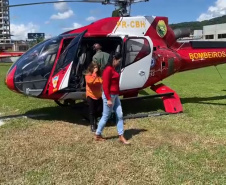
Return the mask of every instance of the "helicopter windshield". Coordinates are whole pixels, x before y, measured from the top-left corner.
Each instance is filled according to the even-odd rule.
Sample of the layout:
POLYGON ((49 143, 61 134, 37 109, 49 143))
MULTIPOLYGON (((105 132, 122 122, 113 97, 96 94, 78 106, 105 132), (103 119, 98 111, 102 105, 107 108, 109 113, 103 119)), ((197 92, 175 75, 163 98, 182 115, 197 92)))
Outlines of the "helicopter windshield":
POLYGON ((44 88, 48 79, 54 63, 56 58, 60 43, 62 37, 57 37, 50 39, 43 42, 33 47, 20 58, 18 60, 14 65, 15 66, 16 65, 17 67, 14 78, 15 86, 22 92, 27 94, 36 96, 40 95, 44 88))

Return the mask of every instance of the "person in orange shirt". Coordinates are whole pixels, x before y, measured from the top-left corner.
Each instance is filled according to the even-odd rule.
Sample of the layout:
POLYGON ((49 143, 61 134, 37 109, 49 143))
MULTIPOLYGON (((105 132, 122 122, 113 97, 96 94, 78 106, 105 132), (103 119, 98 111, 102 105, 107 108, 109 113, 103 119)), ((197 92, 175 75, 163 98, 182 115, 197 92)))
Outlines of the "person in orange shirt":
POLYGON ((102 107, 103 109, 102 102, 102 81, 100 68, 96 62, 92 62, 88 67, 85 78, 86 82, 86 95, 87 101, 89 105, 89 116, 91 128, 92 133, 93 132, 95 132, 97 128, 97 119, 100 113, 101 115, 102 111, 102 107))

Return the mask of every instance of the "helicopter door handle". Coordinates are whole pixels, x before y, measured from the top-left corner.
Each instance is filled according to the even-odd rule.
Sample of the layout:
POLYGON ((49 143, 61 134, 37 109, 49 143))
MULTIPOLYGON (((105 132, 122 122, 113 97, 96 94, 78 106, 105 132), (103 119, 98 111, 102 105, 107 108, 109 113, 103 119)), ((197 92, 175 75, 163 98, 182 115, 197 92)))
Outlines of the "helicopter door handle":
POLYGON ((144 76, 145 74, 145 72, 141 70, 140 69, 139 74, 140 76, 144 76))

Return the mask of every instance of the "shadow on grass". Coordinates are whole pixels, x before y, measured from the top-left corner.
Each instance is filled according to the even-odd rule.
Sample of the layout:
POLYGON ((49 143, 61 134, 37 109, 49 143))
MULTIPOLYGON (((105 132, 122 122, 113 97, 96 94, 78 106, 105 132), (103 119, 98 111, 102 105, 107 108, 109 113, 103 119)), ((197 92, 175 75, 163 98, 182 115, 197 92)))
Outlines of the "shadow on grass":
POLYGON ((158 110, 164 111, 164 108, 162 100, 159 98, 157 99, 143 99, 125 100, 122 101, 123 112, 125 116, 131 114, 145 113, 149 112, 160 111, 158 110))
POLYGON ((36 117, 31 118, 37 120, 62 121, 67 122, 75 124, 86 125, 88 126, 89 124, 86 114, 86 106, 84 105, 80 105, 76 108, 62 107, 45 107, 37 109, 29 110, 31 111, 26 112, 26 115, 43 115, 44 116, 36 117))
MULTIPOLYGON (((36 109, 26 112, 26 115, 36 115, 45 114, 45 116, 38 117, 34 117, 31 119, 41 120, 62 121, 63 121, 75 124, 85 125, 89 126, 88 115, 88 106, 83 103, 79 103, 81 104, 78 104, 77 108, 73 108, 51 107, 47 107, 36 109)), ((124 116, 132 114, 146 113, 151 112, 159 111, 164 111, 163 101, 159 98, 156 99, 147 99, 141 100, 143 99, 133 100, 123 100, 122 103, 123 110, 124 116)), ((191 103, 207 104, 218 105, 226 105, 226 103, 216 103, 206 102, 204 101, 219 100, 226 99, 226 95, 222 95, 224 96, 204 97, 199 97, 181 98, 181 100, 182 104, 191 103)), ((110 122, 106 125, 109 126, 115 126, 115 123, 110 122)))
MULTIPOLYGON (((132 138, 132 137, 141 133, 141 132, 145 132, 148 130, 144 129, 127 129, 129 130, 125 130, 124 135, 124 137, 128 140, 132 138)), ((109 137, 105 137, 105 139, 115 139, 119 137, 117 136, 113 136, 109 137)))
MULTIPOLYGON (((32 117, 31 119, 41 120, 62 121, 63 121, 75 124, 85 125, 89 126, 88 113, 88 106, 84 103, 79 103, 76 108, 56 107, 47 107, 36 109, 31 110, 27 112, 26 111, 26 115, 39 115, 44 114, 43 116, 37 117, 32 117)), ((122 101, 123 113, 126 117, 126 115, 134 114, 151 112, 156 111, 160 109, 163 110, 164 108, 161 99, 147 99, 145 100, 126 100, 122 101)), ((111 121, 108 125, 108 126, 112 126, 116 124, 112 123, 111 121)))
POLYGON ((144 129, 128 129, 130 130, 125 130, 124 134, 125 138, 129 140, 130 139, 134 136, 140 134, 141 132, 145 132, 148 130, 144 129))
POLYGON ((222 95, 224 96, 220 96, 206 97, 195 97, 185 98, 181 98, 181 100, 182 104, 191 103, 205 104, 216 105, 224 105, 225 107, 226 103, 218 103, 204 102, 206 101, 217 100, 221 100, 226 99, 226 95, 222 95))

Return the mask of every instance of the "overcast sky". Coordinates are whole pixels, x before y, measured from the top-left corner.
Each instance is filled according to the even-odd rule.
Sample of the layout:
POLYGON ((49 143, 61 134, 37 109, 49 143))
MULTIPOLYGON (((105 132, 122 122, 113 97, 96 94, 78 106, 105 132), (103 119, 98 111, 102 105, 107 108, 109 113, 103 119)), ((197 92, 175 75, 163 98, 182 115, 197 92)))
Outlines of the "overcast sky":
MULTIPOLYGON (((109 17, 114 9, 113 5, 103 5, 95 3, 57 3, 59 4, 54 4, 30 6, 18 7, 10 8, 11 28, 11 32, 14 36, 13 39, 26 39, 29 32, 42 32, 46 34, 46 37, 52 37, 71 29, 80 27, 89 24, 94 21, 105 17, 109 17)), ((132 5, 131 16, 143 15, 150 16, 152 15, 157 16, 164 16, 168 17, 170 23, 174 23, 205 20, 224 15, 226 15, 226 0, 151 0, 148 2, 139 3, 132 5)), ((10 0, 10 4, 26 3, 46 1, 48 0, 10 0)))

